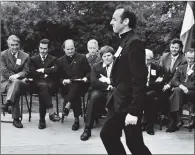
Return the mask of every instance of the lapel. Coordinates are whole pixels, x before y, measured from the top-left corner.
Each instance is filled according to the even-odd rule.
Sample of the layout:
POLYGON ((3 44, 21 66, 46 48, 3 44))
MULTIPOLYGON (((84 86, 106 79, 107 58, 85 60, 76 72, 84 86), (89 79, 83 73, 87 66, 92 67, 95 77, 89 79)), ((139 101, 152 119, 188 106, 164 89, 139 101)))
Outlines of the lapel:
POLYGON ((21 60, 21 64, 19 65, 15 64, 15 70, 17 70, 23 63, 23 55, 19 50, 18 54, 17 59, 20 59, 21 60))
POLYGON ((172 58, 171 57, 171 53, 169 53, 165 59, 167 59, 167 61, 165 61, 165 64, 168 72, 169 71, 170 73, 170 69, 172 58))
POLYGON ((15 62, 14 61, 12 53, 11 55, 11 50, 8 49, 7 56, 8 54, 8 59, 13 65, 14 66, 15 66, 15 62))
POLYGON ((182 57, 182 55, 180 54, 175 62, 172 70, 174 71, 179 64, 180 64, 182 57))
POLYGON ((89 57, 90 62, 94 61, 97 57, 97 55, 92 56, 94 57, 90 56, 89 57))
POLYGON ((128 33, 130 34, 127 34, 123 40, 122 41, 122 42, 119 47, 122 47, 122 50, 120 54, 117 58, 116 56, 115 59, 113 63, 112 69, 111 70, 111 74, 109 75, 112 75, 114 69, 116 65, 116 64, 120 58, 120 55, 122 55, 123 51, 124 53, 124 48, 125 48, 127 41, 128 43, 129 38, 131 38, 134 33, 134 31, 132 30, 128 33))
POLYGON ((41 58, 40 54, 38 54, 37 57, 38 66, 43 67, 44 66, 41 58))
POLYGON ((101 71, 100 69, 100 74, 101 74, 107 77, 107 72, 106 67, 107 66, 103 67, 103 63, 104 62, 100 63, 101 71))
MULTIPOLYGON (((49 67, 50 62, 51 63, 51 58, 49 54, 47 56, 44 63, 44 67, 49 67)), ((41 58, 40 58, 41 59, 41 58)), ((42 61, 42 60, 41 61, 42 61)))

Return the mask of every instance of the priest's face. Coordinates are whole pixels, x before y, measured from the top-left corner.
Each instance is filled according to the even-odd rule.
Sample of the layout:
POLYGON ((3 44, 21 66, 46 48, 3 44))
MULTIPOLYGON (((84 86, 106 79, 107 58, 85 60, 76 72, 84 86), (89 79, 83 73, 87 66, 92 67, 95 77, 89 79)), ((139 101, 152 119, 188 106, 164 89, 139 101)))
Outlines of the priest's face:
POLYGON ((73 56, 75 52, 75 48, 74 43, 72 40, 70 40, 66 41, 66 43, 64 45, 64 50, 66 55, 69 56, 73 56))

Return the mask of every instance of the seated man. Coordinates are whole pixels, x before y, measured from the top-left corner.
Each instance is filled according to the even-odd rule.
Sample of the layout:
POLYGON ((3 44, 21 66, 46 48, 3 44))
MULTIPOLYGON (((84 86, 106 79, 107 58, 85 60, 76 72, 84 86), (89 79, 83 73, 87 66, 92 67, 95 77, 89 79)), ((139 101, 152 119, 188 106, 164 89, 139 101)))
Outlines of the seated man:
POLYGON ((101 61, 101 58, 99 57, 98 48, 99 48, 98 43, 95 39, 90 39, 92 40, 89 40, 87 44, 87 48, 89 53, 87 54, 86 55, 88 61, 90 66, 91 66, 92 68, 93 64, 97 63, 101 61))
POLYGON ((163 54, 160 60, 160 65, 162 69, 162 73, 157 80, 158 82, 162 82, 163 85, 162 88, 163 93, 159 93, 160 99, 162 104, 160 106, 162 110, 162 114, 166 117, 168 116, 169 110, 169 98, 171 94, 171 82, 172 78, 178 67, 187 63, 187 61, 182 51, 183 45, 182 41, 178 39, 172 39, 169 46, 170 52, 166 53, 163 54))
POLYGON ((56 66, 55 68, 56 58, 48 54, 49 43, 49 39, 43 39, 40 41, 39 48, 39 54, 34 56, 30 58, 29 77, 33 78, 32 86, 32 90, 34 87, 35 92, 38 93, 39 97, 39 111, 40 117, 38 129, 45 129, 46 127, 46 123, 45 119, 46 113, 46 109, 48 109, 49 113, 49 117, 53 122, 61 120, 60 119, 60 118, 55 112, 53 108, 52 99, 51 95, 57 92, 58 92, 58 86, 54 75, 56 71, 55 72, 56 66))
POLYGON ((19 121, 20 113, 20 109, 19 105, 20 95, 28 90, 28 86, 24 79, 25 79, 28 73, 29 69, 28 63, 29 63, 29 55, 20 50, 20 40, 17 36, 13 35, 10 35, 7 41, 9 49, 6 50, 1 53, 1 62, 0 60, 1 66, 1 72, 2 76, 1 81, 1 92, 3 93, 7 93, 6 101, 5 103, 2 107, 3 112, 8 112, 8 107, 12 105, 12 118, 14 119, 13 124, 16 128, 23 128, 23 126, 20 120, 19 121))
POLYGON ((188 98, 186 99, 194 100, 195 98, 195 65, 194 67, 195 59, 195 53, 194 49, 191 49, 187 51, 185 57, 186 55, 187 61, 188 63, 182 66, 180 66, 174 75, 174 76, 171 82, 171 86, 174 87, 173 92, 169 99, 170 103, 170 111, 171 123, 166 132, 174 132, 178 130, 177 123, 177 118, 178 112, 180 108, 184 103, 184 97, 188 98))
POLYGON ((63 111, 65 116, 68 116, 70 108, 72 108, 74 113, 75 120, 73 125, 71 129, 75 131, 78 130, 80 126, 79 123, 79 116, 80 116, 82 112, 81 105, 81 96, 85 95, 88 90, 89 84, 86 82, 90 80, 89 79, 91 68, 89 64, 85 55, 80 54, 76 52, 75 51, 74 41, 70 39, 67 39, 63 44, 63 50, 65 51, 65 55, 58 59, 57 67, 58 69, 60 80, 62 87, 61 92, 64 99, 64 102, 67 103, 64 110, 63 111), (72 80, 74 80, 77 79, 77 82, 72 80))
POLYGON ((113 57, 114 51, 112 47, 108 46, 105 46, 100 49, 100 54, 102 58, 103 62, 100 62, 93 65, 91 75, 91 79, 90 77, 91 83, 92 91, 90 95, 90 99, 89 102, 87 106, 87 110, 85 127, 84 131, 80 138, 82 139, 80 140, 88 140, 88 139, 91 135, 91 129, 92 129, 96 114, 101 113, 102 113, 105 111, 105 107, 107 96, 108 91, 110 86, 109 87, 110 81, 110 74, 113 62, 113 57))
POLYGON ((153 127, 155 119, 157 108, 157 103, 155 99, 155 97, 158 97, 158 92, 161 91, 161 87, 159 83, 155 81, 160 74, 160 66, 157 65, 153 63, 152 62, 154 56, 152 51, 148 49, 145 49, 146 61, 146 65, 148 69, 147 83, 147 87, 146 92, 147 100, 144 105, 144 114, 146 118, 146 124, 147 122, 146 130, 148 134, 153 135, 154 135, 154 131, 153 127))

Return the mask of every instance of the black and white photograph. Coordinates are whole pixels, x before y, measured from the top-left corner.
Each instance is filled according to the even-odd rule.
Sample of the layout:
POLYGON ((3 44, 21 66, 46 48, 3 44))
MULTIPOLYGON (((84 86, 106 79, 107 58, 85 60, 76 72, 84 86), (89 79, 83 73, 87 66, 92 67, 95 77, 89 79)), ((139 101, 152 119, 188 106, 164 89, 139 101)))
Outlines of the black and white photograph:
POLYGON ((190 1, 0 1, 1 25, 0 83, 1 121, 1 154, 77 154, 140 155, 167 154, 194 154, 195 104, 195 1, 190 1))

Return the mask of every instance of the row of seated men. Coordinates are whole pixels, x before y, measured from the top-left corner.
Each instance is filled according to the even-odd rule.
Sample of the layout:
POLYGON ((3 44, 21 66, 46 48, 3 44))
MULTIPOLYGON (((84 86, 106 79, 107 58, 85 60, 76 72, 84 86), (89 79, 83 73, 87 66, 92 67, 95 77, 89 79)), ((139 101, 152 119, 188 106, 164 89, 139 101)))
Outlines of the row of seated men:
MULTIPOLYGON (((146 88, 146 99, 143 105, 144 114, 146 123, 143 123, 143 130, 146 130, 149 135, 154 135, 154 131, 153 127, 155 122, 156 114, 159 111, 164 118, 164 122, 168 121, 167 128, 166 132, 174 132, 179 129, 177 125, 178 117, 180 109, 184 103, 184 97, 188 98, 190 101, 194 101, 195 93, 195 84, 194 61, 195 53, 194 49, 189 49, 184 55, 182 51, 183 46, 182 42, 178 39, 173 39, 170 43, 170 52, 163 54, 160 60, 160 64, 153 63, 154 56, 153 52, 147 48, 145 51, 145 62, 148 69, 148 72, 146 88)), ((93 126, 94 121, 98 113, 103 112, 103 109, 106 103, 106 99, 110 85, 110 80, 101 81, 103 73, 104 75, 107 69, 108 79, 110 74, 108 69, 103 67, 104 65, 99 64, 95 64, 92 68, 91 80, 92 90, 91 96, 87 110, 87 120, 85 124, 85 128, 83 133, 81 136, 81 140, 87 140, 91 135, 91 130, 93 126)), ((110 63, 112 67, 112 60, 110 56, 110 63)), ((106 64, 106 62, 102 56, 103 62, 106 64)), ((109 53, 112 55, 112 52, 109 53)))
MULTIPOLYGON (((105 112, 106 97, 110 89, 112 89, 110 75, 111 70, 114 59, 114 51, 112 47, 106 46, 102 47, 98 53, 98 43, 95 39, 88 42, 88 49, 89 53, 85 56, 75 52, 75 49, 73 40, 66 40, 63 45, 63 50, 65 51, 65 55, 58 59, 48 54, 49 44, 49 40, 45 39, 41 40, 39 46, 39 54, 29 59, 27 54, 19 50, 20 44, 20 39, 16 36, 13 35, 8 38, 8 45, 9 49, 2 52, 1 62, 2 78, 2 92, 7 92, 6 103, 2 108, 4 111, 8 111, 8 106, 12 105, 13 126, 20 128, 24 127, 19 119, 20 110, 19 107, 19 97, 21 93, 28 90, 28 83, 25 82, 25 77, 33 78, 32 87, 39 95, 39 112, 40 114, 39 129, 44 129, 46 126, 45 118, 46 114, 46 109, 48 109, 50 121, 59 121, 60 117, 54 111, 51 98, 51 94, 56 93, 59 87, 60 88, 60 92, 67 104, 64 110, 65 115, 68 116, 70 108, 72 107, 75 119, 72 130, 78 130, 80 126, 79 123, 79 117, 81 114, 81 96, 87 93, 90 80, 91 87, 89 103, 87 107, 87 117, 83 134, 81 136, 81 140, 87 140, 91 135, 91 131, 97 113, 105 112), (73 79, 79 79, 84 82, 73 82, 73 79)), ((153 126, 154 124, 157 104, 156 106, 155 98, 158 97, 160 102, 158 106, 164 116, 170 116, 171 121, 166 132, 173 132, 178 130, 177 124, 177 114, 181 105, 183 104, 183 96, 187 95, 193 99, 195 86, 194 61, 194 50, 188 50, 185 57, 181 50, 183 46, 181 41, 177 39, 173 39, 170 44, 170 53, 165 53, 161 58, 160 65, 152 64, 153 52, 149 50, 146 50, 146 64, 148 68, 148 78, 146 96, 147 101, 145 102, 143 107, 146 118, 146 129, 148 134, 154 134, 153 126)))

